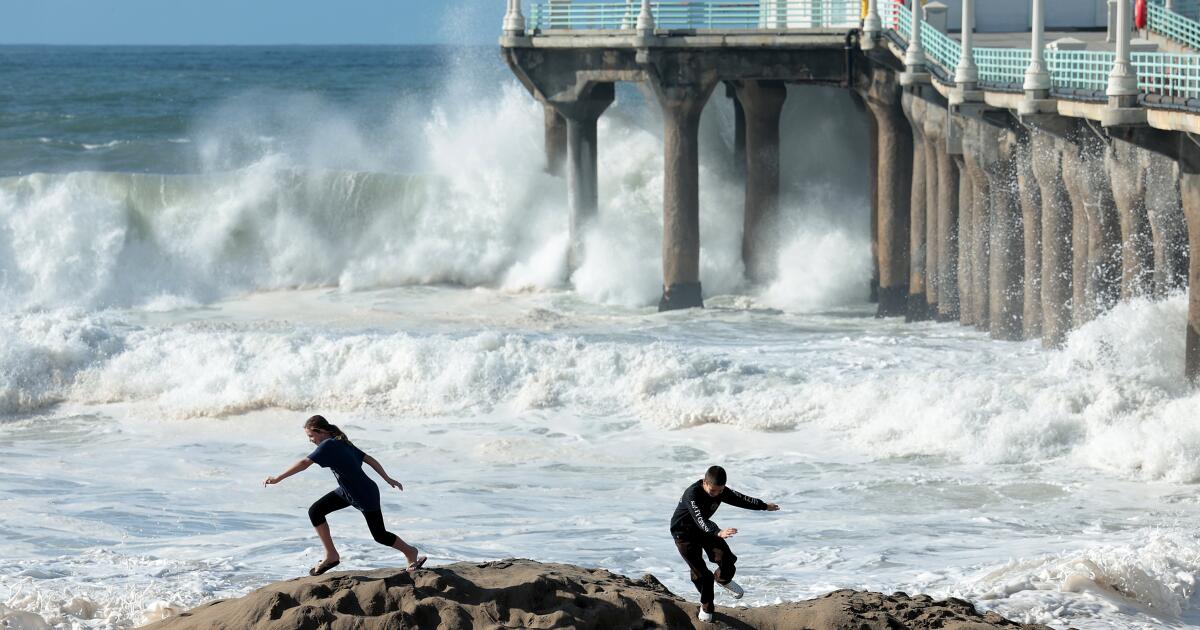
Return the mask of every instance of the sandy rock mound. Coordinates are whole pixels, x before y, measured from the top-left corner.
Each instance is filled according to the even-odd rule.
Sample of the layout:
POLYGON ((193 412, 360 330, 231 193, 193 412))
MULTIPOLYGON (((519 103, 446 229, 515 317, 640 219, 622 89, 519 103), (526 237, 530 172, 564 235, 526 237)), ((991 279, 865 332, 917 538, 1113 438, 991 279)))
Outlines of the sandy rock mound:
POLYGON ((659 628, 830 630, 989 630, 995 628, 1032 630, 1049 628, 1017 624, 992 613, 980 616, 968 602, 953 599, 936 603, 931 597, 838 591, 814 600, 748 609, 717 608, 716 624, 701 624, 696 618, 698 606, 671 593, 650 574, 637 581, 605 571, 522 560, 483 563, 462 563, 422 570, 413 576, 399 570, 332 573, 324 576, 300 578, 272 584, 239 599, 215 601, 148 627, 154 630, 314 629, 319 628, 459 630, 473 628, 564 628, 605 630, 659 628))

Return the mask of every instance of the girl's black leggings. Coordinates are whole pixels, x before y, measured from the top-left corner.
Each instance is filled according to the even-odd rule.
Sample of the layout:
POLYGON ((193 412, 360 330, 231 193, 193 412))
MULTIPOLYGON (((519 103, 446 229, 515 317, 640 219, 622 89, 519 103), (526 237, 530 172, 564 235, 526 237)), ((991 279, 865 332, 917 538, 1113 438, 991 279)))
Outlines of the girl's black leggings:
MULTIPOLYGON (((309 507, 309 517, 312 525, 316 527, 326 523, 326 516, 335 511, 350 507, 351 504, 334 491, 331 491, 309 507)), ((382 545, 392 547, 397 539, 396 535, 386 530, 381 511, 364 511, 363 515, 368 525, 370 531, 375 541, 382 545)))

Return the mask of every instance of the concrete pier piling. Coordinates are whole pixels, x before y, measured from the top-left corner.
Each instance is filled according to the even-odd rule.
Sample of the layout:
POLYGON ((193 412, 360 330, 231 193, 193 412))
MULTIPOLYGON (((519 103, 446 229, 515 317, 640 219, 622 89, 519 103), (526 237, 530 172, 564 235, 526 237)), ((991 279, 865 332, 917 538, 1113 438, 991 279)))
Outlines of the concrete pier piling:
POLYGON ((1061 164, 1063 180, 1071 206, 1072 243, 1071 256, 1071 284, 1072 288, 1071 303, 1072 327, 1078 327, 1090 321, 1092 312, 1088 297, 1087 289, 1089 282, 1089 216, 1087 204, 1086 183, 1079 174, 1082 168, 1079 143, 1072 138, 1064 142, 1061 164))
POLYGON ((1191 383, 1200 385, 1200 145, 1196 145, 1192 138, 1179 138, 1179 145, 1180 188, 1183 208, 1186 219, 1189 241, 1188 310, 1185 344, 1185 374, 1191 383))
POLYGON ((958 166, 948 151, 944 136, 937 146, 939 194, 938 199, 938 321, 956 321, 959 316, 958 252, 958 220, 960 197, 960 178, 958 166))
POLYGON ((1018 340, 1023 338, 1024 283, 1024 229, 1016 186, 1015 160, 1017 139, 1009 129, 980 125, 983 134, 981 150, 991 198, 989 265, 989 332, 994 339, 1018 340))
POLYGON ((741 81, 736 84, 737 98, 744 110, 746 154, 744 224, 742 255, 748 277, 752 282, 763 283, 773 278, 775 270, 775 253, 778 247, 780 172, 780 118, 787 95, 786 87, 782 81, 741 81))
POLYGON ((1058 347, 1064 342, 1071 327, 1072 270, 1072 206, 1062 176, 1062 141, 1043 131, 1032 131, 1030 162, 1040 193, 1042 227, 1041 232, 1041 249, 1042 255, 1041 274, 1042 332, 1043 346, 1058 347))
POLYGON ((1076 172, 1087 216, 1087 260, 1084 313, 1088 321, 1109 310, 1119 300, 1121 289, 1122 244, 1119 219, 1108 173, 1104 163, 1105 145, 1096 135, 1081 133, 1080 144, 1080 160, 1076 172))
POLYGON ((1031 132, 1028 128, 1018 125, 1013 128, 1017 142, 1016 148, 1015 173, 1022 219, 1024 252, 1023 261, 1023 310, 1022 319, 1023 339, 1040 339, 1043 334, 1043 314, 1041 280, 1042 272, 1042 205, 1040 188, 1033 172, 1031 132))
POLYGON ((927 229, 926 223, 927 211, 927 177, 926 142, 924 134, 924 116, 926 105, 924 100, 915 95, 914 91, 906 91, 903 96, 904 109, 912 129, 912 181, 910 193, 910 247, 909 291, 906 318, 909 322, 930 319, 926 293, 927 229))
POLYGON ((957 275, 959 324, 966 325, 973 325, 973 307, 971 253, 973 211, 975 195, 972 179, 967 171, 964 157, 960 154, 953 157, 958 177, 959 194, 957 222, 957 275))
POLYGON ((894 73, 883 67, 875 67, 870 72, 870 83, 863 93, 868 112, 875 124, 877 167, 873 178, 876 184, 875 205, 876 224, 874 230, 876 236, 875 249, 879 273, 878 317, 906 316, 908 309, 910 269, 909 256, 910 203, 913 178, 914 141, 901 104, 901 90, 894 73))
POLYGON ((544 104, 544 148, 546 160, 545 172, 554 175, 561 175, 566 161, 567 145, 567 123, 552 104, 544 104))
POLYGON ((931 319, 937 318, 940 296, 939 287, 939 255, 940 251, 939 210, 940 199, 939 188, 939 175, 938 144, 945 141, 944 131, 945 109, 934 100, 925 100, 924 117, 926 196, 925 206, 926 244, 925 276, 926 280, 926 316, 931 319))
POLYGON ((1145 203, 1147 191, 1141 151, 1134 145, 1118 140, 1110 140, 1105 151, 1106 174, 1110 182, 1114 203, 1118 213, 1121 236, 1121 272, 1120 297, 1127 300, 1153 293, 1154 263, 1154 252, 1149 215, 1145 203))
POLYGON ((1151 230, 1153 253, 1153 296, 1163 297, 1187 285, 1188 239, 1180 192, 1180 170, 1178 164, 1164 156, 1145 151, 1141 155, 1146 188, 1145 203, 1151 230))
POLYGON ((569 211, 570 249, 568 266, 572 270, 578 268, 583 258, 583 234, 598 211, 597 128, 598 119, 615 99, 614 83, 590 83, 573 99, 554 103, 554 107, 562 118, 566 120, 567 152, 566 164, 569 211))
POLYGON ((964 162, 973 192, 973 201, 971 211, 971 232, 969 241, 959 244, 969 246, 970 288, 970 323, 982 330, 990 330, 990 313, 989 301, 991 209, 993 202, 990 179, 986 173, 984 162, 986 158, 980 149, 984 141, 981 137, 984 123, 967 118, 964 122, 964 162))
POLYGON ((659 311, 703 307, 699 268, 700 241, 699 224, 699 122, 702 111, 717 83, 715 72, 689 76, 684 71, 654 77, 651 83, 663 112, 664 127, 663 272, 663 295, 659 304, 659 311))
POLYGON ((878 248, 879 236, 878 232, 879 218, 879 130, 875 117, 869 110, 865 98, 857 91, 850 91, 849 93, 857 109, 864 114, 868 129, 868 168, 870 211, 870 251, 872 263, 872 274, 869 283, 869 301, 874 304, 879 303, 880 265, 878 248))

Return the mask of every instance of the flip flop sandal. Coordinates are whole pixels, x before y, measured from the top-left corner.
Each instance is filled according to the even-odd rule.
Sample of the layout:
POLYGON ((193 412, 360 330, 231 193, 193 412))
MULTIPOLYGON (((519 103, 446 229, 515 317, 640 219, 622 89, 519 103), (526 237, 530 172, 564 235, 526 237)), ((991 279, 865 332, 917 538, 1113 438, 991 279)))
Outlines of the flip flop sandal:
POLYGON ((427 556, 419 556, 415 562, 409 564, 405 571, 410 573, 414 573, 421 568, 427 560, 427 556))
POLYGON ((309 576, 318 576, 339 565, 341 560, 336 560, 331 562, 323 561, 314 566, 309 572, 309 576))

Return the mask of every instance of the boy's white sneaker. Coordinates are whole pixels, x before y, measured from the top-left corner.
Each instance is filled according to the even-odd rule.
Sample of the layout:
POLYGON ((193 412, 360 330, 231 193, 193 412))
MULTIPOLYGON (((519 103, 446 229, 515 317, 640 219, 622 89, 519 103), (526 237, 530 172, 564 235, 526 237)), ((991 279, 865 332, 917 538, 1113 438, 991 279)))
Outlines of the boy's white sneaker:
POLYGON ((698 613, 698 619, 702 622, 708 623, 713 621, 713 613, 706 612, 701 608, 698 613))
POLYGON ((741 599, 744 594, 743 588, 735 581, 731 581, 725 584, 719 584, 725 589, 730 592, 735 599, 741 599))

